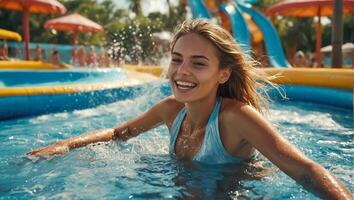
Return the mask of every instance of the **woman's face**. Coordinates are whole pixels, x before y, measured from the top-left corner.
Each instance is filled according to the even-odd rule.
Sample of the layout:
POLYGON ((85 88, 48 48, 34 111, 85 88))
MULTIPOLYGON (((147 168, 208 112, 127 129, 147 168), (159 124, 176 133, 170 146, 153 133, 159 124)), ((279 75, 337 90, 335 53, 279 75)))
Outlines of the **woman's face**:
POLYGON ((171 83, 174 96, 179 101, 184 103, 198 101, 210 97, 216 97, 217 89, 219 84, 225 82, 229 76, 228 70, 219 70, 219 61, 217 55, 217 49, 209 40, 195 33, 190 33, 179 38, 175 44, 171 54, 171 62, 168 71, 168 75, 171 83))

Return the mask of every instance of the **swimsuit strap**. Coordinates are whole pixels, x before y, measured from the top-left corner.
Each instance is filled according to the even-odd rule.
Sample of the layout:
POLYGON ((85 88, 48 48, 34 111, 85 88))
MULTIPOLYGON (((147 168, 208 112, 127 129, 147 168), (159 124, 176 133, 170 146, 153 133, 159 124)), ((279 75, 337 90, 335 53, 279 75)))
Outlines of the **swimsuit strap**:
POLYGON ((175 154, 175 145, 180 128, 182 124, 184 118, 186 114, 186 109, 185 107, 181 109, 175 119, 172 125, 171 132, 169 147, 169 150, 170 154, 175 154))

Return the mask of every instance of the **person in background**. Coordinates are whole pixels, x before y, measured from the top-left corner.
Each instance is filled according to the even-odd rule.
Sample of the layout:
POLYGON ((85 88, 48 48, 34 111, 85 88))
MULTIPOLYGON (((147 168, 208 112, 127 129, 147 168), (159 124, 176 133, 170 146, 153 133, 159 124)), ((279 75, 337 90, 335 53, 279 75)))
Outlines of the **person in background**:
POLYGON ((30 155, 49 157, 66 153, 72 149, 94 143, 115 140, 126 141, 161 124, 165 124, 170 132, 170 155, 180 161, 193 162, 210 166, 224 166, 233 167, 254 161, 257 151, 261 153, 288 175, 306 188, 314 192, 319 196, 326 199, 353 199, 352 195, 339 179, 320 165, 308 158, 278 132, 274 126, 262 114, 267 101, 259 90, 269 82, 269 77, 258 73, 255 68, 256 62, 247 57, 231 35, 226 30, 203 19, 186 20, 179 26, 171 43, 171 59, 168 71, 168 76, 173 95, 165 98, 137 117, 117 127, 91 131, 29 152, 30 155))
POLYGON ((60 60, 60 56, 58 51, 56 50, 54 50, 52 54, 50 59, 50 63, 54 65, 59 67, 60 68, 71 68, 71 67, 60 60))
POLYGON ((103 65, 107 67, 111 67, 112 65, 111 61, 111 57, 108 52, 107 50, 103 50, 102 53, 103 61, 103 65))
POLYGON ((103 48, 101 48, 101 50, 99 54, 97 56, 97 62, 99 67, 102 67, 107 68, 111 66, 110 59, 107 51, 103 48))
POLYGON ((297 67, 306 67, 306 63, 305 54, 301 51, 297 51, 294 56, 293 62, 294 60, 294 66, 297 67))
POLYGON ((79 65, 78 52, 77 48, 78 47, 74 46, 71 53, 71 64, 75 66, 78 66, 79 65))
POLYGON ((89 68, 90 67, 96 67, 97 63, 97 60, 95 51, 93 46, 91 46, 89 50, 88 61, 89 68))
POLYGON ((0 48, 0 60, 9 60, 8 55, 8 47, 6 42, 2 44, 0 48))
POLYGON ((35 53, 34 61, 41 61, 42 59, 42 50, 39 44, 36 44, 35 53))
POLYGON ((81 67, 85 67, 86 65, 86 56, 85 49, 82 47, 81 47, 78 52, 78 58, 79 66, 81 67))

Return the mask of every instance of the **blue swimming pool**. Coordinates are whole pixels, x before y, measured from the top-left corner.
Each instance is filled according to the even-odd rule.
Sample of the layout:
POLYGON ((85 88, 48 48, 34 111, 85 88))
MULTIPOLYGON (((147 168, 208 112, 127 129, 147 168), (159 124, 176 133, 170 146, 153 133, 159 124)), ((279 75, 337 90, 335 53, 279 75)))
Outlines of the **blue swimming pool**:
MULTIPOLYGON (((140 94, 133 98, 121 100, 107 105, 101 105, 93 108, 4 121, 0 121, 0 199, 7 199, 157 199, 178 199, 182 198, 223 199, 234 197, 241 199, 257 199, 261 198, 270 199, 317 199, 314 195, 306 191, 283 173, 279 171, 272 172, 260 180, 254 180, 239 178, 237 166, 204 166, 178 161, 168 155, 168 148, 169 136, 167 128, 163 126, 157 128, 127 142, 112 142, 96 145, 92 145, 72 151, 65 155, 48 160, 29 158, 25 156, 27 151, 89 130, 114 126, 127 120, 143 112, 152 105, 169 94, 169 90, 165 83, 155 83, 140 90, 140 94)), ((351 110, 308 103, 292 102, 272 102, 269 119, 280 131, 280 132, 308 156, 322 165, 337 176, 354 192, 354 173, 353 169, 354 149, 353 114, 351 110)), ((264 161, 264 165, 270 166, 269 161, 264 161)))
POLYGON ((0 70, 0 87, 26 87, 45 86, 62 85, 77 84, 100 83, 104 83, 121 80, 127 77, 123 69, 119 68, 108 68, 106 69, 82 69, 60 70, 0 70))

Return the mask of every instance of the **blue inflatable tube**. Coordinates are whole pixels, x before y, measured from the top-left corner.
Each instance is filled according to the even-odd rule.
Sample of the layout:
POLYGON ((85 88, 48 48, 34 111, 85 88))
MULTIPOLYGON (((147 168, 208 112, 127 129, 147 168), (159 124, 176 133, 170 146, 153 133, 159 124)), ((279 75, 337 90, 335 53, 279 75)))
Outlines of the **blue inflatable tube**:
POLYGON ((11 87, 44 86, 58 85, 77 84, 82 84, 102 82, 110 82, 119 80, 123 80, 126 76, 124 69, 116 68, 118 69, 81 69, 56 71, 50 70, 0 70, 0 87, 11 87))
POLYGON ((127 76, 125 69, 93 69, 56 71, 40 70, 29 70, 25 71, 13 70, 8 70, 0 71, 0 120, 29 116, 80 109, 90 108, 101 104, 105 104, 129 98, 134 98, 137 94, 141 94, 141 90, 147 87, 151 87, 152 82, 141 84, 142 82, 127 76))
POLYGON ((18 96, 0 97, 0 120, 43 114, 67 111, 71 111, 77 109, 83 109, 98 106, 98 105, 112 103, 120 100, 124 100, 130 98, 135 98, 137 95, 142 93, 141 91, 145 88, 152 87, 148 84, 143 85, 139 85, 124 87, 91 91, 85 92, 74 93, 64 94, 50 94, 38 95, 18 96))
POLYGON ((345 90, 332 88, 320 87, 300 85, 280 85, 280 90, 281 94, 277 89, 272 89, 269 93, 272 98, 278 100, 301 101, 305 102, 309 102, 337 107, 353 110, 353 92, 349 90, 345 90), (285 93, 286 99, 281 96, 285 93))

